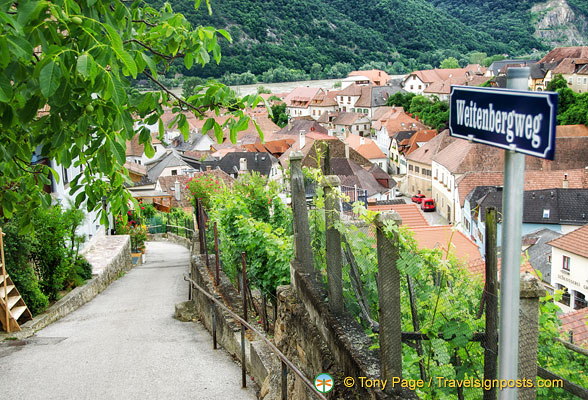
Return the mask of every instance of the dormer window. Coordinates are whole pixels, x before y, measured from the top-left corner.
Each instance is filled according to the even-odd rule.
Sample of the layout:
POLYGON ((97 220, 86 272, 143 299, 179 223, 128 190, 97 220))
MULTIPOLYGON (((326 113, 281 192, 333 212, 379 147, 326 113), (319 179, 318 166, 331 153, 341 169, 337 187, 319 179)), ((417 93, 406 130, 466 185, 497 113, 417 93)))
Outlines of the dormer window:
POLYGON ((550 216, 550 210, 548 209, 543 209, 543 217, 544 219, 548 219, 550 216))

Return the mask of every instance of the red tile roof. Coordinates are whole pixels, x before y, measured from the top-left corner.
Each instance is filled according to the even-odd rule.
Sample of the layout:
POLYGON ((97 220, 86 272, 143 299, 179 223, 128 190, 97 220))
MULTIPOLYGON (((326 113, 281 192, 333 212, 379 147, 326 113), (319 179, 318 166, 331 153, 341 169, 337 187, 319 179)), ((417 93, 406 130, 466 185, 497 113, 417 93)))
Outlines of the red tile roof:
POLYGON ((413 151, 407 156, 407 160, 415 162, 424 164, 431 165, 433 156, 443 149, 448 145, 454 141, 459 140, 449 136, 448 132, 447 130, 442 132, 417 149, 413 151))
POLYGON ((284 100, 288 107, 300 107, 307 108, 310 102, 322 89, 313 87, 298 87, 293 89, 284 100))
POLYGON ((586 225, 547 243, 548 244, 559 249, 578 255, 585 258, 588 258, 588 225, 586 225))
POLYGON ((432 158, 434 161, 442 165, 451 172, 456 174, 460 174, 472 171, 501 171, 503 168, 504 150, 494 147, 478 143, 471 143, 466 140, 456 140, 432 158))
POLYGON ((460 231, 451 226, 431 226, 429 227, 422 227, 412 228, 417 242, 420 248, 427 248, 431 249, 438 248, 446 252, 449 246, 449 251, 454 253, 458 259, 466 263, 471 261, 480 259, 481 255, 477 245, 460 231))
POLYGON ((588 46, 576 46, 574 47, 559 47, 554 49, 545 55, 538 63, 556 62, 560 62, 567 58, 588 58, 588 46))
POLYGON ((347 137, 344 141, 346 143, 352 148, 369 160, 386 158, 386 156, 373 140, 369 138, 365 137, 361 137, 358 135, 352 134, 347 137), (362 145, 362 138, 364 143, 362 145))
POLYGON ((370 81, 376 85, 382 86, 387 84, 386 83, 392 78, 384 71, 373 69, 371 70, 367 70, 353 71, 347 76, 364 76, 370 79, 370 81))
POLYGON ((374 211, 384 211, 393 210, 398 213, 402 220, 402 224, 412 228, 428 227, 429 225, 426 219, 416 204, 408 204, 386 205, 368 205, 368 209, 374 211))
POLYGON ((407 148, 405 149, 404 154, 407 155, 419 149, 419 144, 422 145, 427 142, 434 138, 438 134, 437 130, 433 129, 434 130, 421 130, 417 131, 414 135, 410 137, 407 148))
POLYGON ((559 316, 561 323, 560 331, 567 339, 570 331, 572 331, 574 343, 582 347, 588 347, 588 308, 585 308, 573 311, 559 316))
MULTIPOLYGON (((474 276, 479 276, 485 282, 485 260, 481 258, 468 263, 467 266, 468 271, 474 276)), ((530 263, 528 259, 524 258, 526 259, 521 263, 520 272, 523 273, 527 273, 535 274, 533 275, 538 276, 530 263)), ((497 261, 498 279, 500 278, 501 264, 501 258, 499 257, 497 261)))

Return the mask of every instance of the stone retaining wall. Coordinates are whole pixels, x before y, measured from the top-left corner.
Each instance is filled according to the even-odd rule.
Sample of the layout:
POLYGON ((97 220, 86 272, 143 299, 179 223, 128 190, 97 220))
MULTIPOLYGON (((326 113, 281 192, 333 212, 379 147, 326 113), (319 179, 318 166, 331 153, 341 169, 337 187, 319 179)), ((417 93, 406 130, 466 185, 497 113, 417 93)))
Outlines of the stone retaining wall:
MULTIPOLYGON (((189 250, 192 250, 192 240, 169 232, 167 234, 163 233, 149 234, 148 240, 155 241, 166 241, 181 245, 189 250)), ((197 241, 197 232, 195 232, 194 236, 197 241)))
POLYGON ((107 254, 94 254, 100 252, 99 246, 96 246, 86 253, 86 257, 90 260, 94 257, 101 257, 105 266, 101 269, 101 273, 90 280, 83 286, 77 287, 63 297, 43 313, 22 325, 20 332, 4 333, 0 334, 0 340, 9 337, 15 337, 21 339, 32 336, 37 331, 62 318, 91 300, 125 272, 132 268, 130 245, 130 238, 127 234, 123 236, 105 236, 103 240, 109 242, 109 251, 112 251, 112 242, 119 241, 115 251, 107 254))

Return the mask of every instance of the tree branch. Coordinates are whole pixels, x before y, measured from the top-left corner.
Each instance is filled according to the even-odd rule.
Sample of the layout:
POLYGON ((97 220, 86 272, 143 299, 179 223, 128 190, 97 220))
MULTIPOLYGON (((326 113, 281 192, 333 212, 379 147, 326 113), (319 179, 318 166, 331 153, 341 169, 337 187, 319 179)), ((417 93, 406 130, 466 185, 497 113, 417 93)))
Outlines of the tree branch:
POLYGON ((154 49, 150 46, 143 42, 136 39, 131 39, 124 41, 125 44, 131 42, 132 42, 136 43, 148 50, 154 54, 159 56, 164 59, 168 61, 171 61, 177 58, 185 57, 184 56, 184 54, 179 52, 174 56, 170 56, 162 53, 154 49))
POLYGON ((187 102, 176 95, 156 79, 149 73, 143 70, 143 72, 146 76, 170 96, 176 99, 179 103, 196 112, 201 116, 204 116, 204 111, 208 109, 214 105, 197 107, 187 102))
POLYGON ((142 23, 150 27, 155 27, 158 25, 153 23, 140 19, 142 20, 132 20, 133 23, 142 23))

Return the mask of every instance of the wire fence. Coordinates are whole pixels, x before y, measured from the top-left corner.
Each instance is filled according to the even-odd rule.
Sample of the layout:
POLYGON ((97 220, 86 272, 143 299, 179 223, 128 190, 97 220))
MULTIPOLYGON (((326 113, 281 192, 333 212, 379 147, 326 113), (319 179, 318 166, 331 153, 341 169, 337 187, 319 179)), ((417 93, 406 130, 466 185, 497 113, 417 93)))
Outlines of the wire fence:
POLYGON ((154 216, 146 221, 149 234, 164 234, 171 233, 191 240, 193 237, 195 229, 194 228, 193 218, 186 216, 162 213, 154 216))

